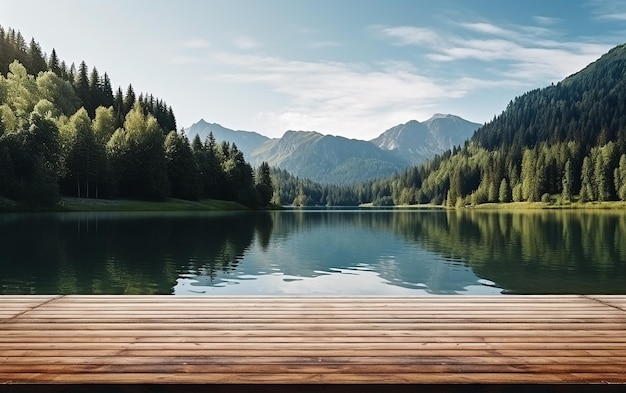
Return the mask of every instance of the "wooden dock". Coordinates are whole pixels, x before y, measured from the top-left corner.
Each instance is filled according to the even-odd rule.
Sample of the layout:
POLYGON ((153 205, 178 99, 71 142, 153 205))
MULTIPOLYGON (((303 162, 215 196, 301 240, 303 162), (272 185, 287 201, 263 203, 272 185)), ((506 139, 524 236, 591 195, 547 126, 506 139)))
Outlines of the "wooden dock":
POLYGON ((626 296, 356 297, 215 297, 189 298, 162 296, 0 296, 0 384, 303 384, 501 384, 626 383, 626 296))

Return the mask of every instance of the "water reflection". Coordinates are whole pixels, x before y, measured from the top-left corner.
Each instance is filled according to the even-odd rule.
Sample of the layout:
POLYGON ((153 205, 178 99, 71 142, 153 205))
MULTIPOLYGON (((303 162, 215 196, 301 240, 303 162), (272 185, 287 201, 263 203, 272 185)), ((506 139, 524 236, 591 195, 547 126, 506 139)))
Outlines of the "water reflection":
POLYGON ((411 211, 371 210, 337 211, 297 211, 210 213, 93 213, 0 215, 0 291, 5 294, 32 293, 227 295, 231 294, 368 295, 541 293, 626 293, 626 214, 604 212, 557 212, 411 211))

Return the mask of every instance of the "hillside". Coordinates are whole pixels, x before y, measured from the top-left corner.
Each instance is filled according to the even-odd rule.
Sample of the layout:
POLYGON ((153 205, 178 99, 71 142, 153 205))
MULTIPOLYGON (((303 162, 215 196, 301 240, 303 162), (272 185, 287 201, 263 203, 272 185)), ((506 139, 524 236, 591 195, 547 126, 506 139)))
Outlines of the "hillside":
POLYGON ((122 94, 121 86, 114 94, 107 72, 100 74, 96 67, 89 68, 85 61, 68 67, 53 48, 48 57, 33 38, 28 45, 19 31, 0 28, 0 205, 14 206, 21 209, 62 208, 61 197, 74 197, 82 199, 118 198, 160 201, 173 197, 187 200, 216 199, 235 201, 250 207, 266 207, 273 194, 269 167, 265 166, 255 178, 253 169, 243 158, 242 152, 233 145, 197 144, 192 148, 188 139, 177 132, 175 116, 171 107, 152 95, 141 93, 137 96, 131 84, 122 94))
POLYGON ((406 167, 407 163, 388 151, 383 150, 366 141, 350 139, 336 136, 324 135, 315 132, 293 131, 288 131, 281 139, 269 141, 256 150, 252 157, 252 162, 267 161, 271 166, 275 166, 301 177, 323 183, 356 183, 390 176, 394 173, 406 167))
POLYGON ((423 166, 413 168, 388 182, 396 181, 400 186, 386 194, 395 203, 445 203, 452 207, 489 202, 540 201, 562 204, 592 201, 626 200, 626 46, 621 44, 588 66, 557 84, 531 91, 511 101, 504 112, 479 129, 463 148, 450 150, 423 166))

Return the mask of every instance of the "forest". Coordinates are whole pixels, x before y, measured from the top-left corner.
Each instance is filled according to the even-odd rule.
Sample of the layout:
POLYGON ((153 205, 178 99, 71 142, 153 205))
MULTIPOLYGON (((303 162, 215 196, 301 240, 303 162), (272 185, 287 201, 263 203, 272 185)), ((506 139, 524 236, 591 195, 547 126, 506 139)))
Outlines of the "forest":
POLYGON ((283 202, 306 205, 358 204, 368 202, 381 206, 421 204, 431 204, 455 207, 498 202, 540 201, 564 205, 574 202, 582 202, 626 200, 626 44, 613 49, 586 68, 555 85, 530 91, 512 100, 503 112, 478 129, 469 141, 438 156, 423 165, 410 168, 390 178, 354 186, 323 186, 288 177, 286 173, 277 173, 283 180, 277 184, 277 197, 283 202))
POLYGON ((86 198, 125 198, 151 200, 162 200, 170 197, 194 200, 205 198, 231 200, 250 207, 262 207, 268 205, 273 192, 269 166, 264 163, 255 171, 246 161, 236 145, 224 142, 219 144, 211 137, 204 141, 197 139, 190 142, 184 133, 177 131, 174 111, 164 101, 149 94, 136 94, 131 84, 123 93, 120 86, 114 94, 108 73, 101 74, 96 67, 90 69, 83 60, 78 67, 60 60, 55 50, 47 56, 33 38, 28 45, 19 31, 0 28, 0 197, 34 206, 52 206, 63 196, 86 198))
POLYGON ((556 84, 530 91, 512 100, 504 111, 478 129, 470 140, 419 166, 412 167, 389 178, 354 185, 320 184, 293 176, 286 171, 263 164, 257 169, 251 168, 235 144, 217 143, 211 134, 203 141, 197 138, 191 141, 177 127, 173 108, 147 92, 136 95, 132 85, 114 92, 109 76, 82 61, 78 67, 60 60, 54 48, 48 56, 33 38, 28 44, 18 30, 0 28, 0 198, 41 206, 55 205, 62 197, 162 200, 170 197, 193 200, 209 198, 236 201, 246 206, 263 207, 270 203, 303 206, 353 206, 368 203, 378 206, 432 204, 456 207, 498 202, 540 201, 563 205, 578 202, 626 200, 626 45, 618 46, 584 69, 556 84))

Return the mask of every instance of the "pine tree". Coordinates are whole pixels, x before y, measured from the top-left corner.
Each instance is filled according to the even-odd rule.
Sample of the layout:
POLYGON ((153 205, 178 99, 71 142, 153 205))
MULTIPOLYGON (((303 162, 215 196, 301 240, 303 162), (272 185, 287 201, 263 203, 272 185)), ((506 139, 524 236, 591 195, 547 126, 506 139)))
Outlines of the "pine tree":
POLYGON ((123 101, 123 109, 124 117, 127 115, 134 106, 136 102, 136 97, 132 84, 129 84, 123 101))
POLYGON ((581 184, 580 197, 582 202, 588 202, 596 199, 595 198, 593 183, 593 169, 589 157, 585 156, 582 167, 581 172, 581 184))
POLYGON ((165 157, 167 164, 169 178, 171 186, 171 193, 172 197, 193 200, 198 199, 200 189, 198 185, 199 175, 198 168, 194 160, 193 153, 188 140, 185 136, 182 136, 175 131, 171 131, 167 136, 164 143, 165 157))
POLYGON ((502 203, 507 203, 511 201, 511 191, 507 182, 506 178, 503 178, 500 184, 499 191, 499 201, 502 203))
POLYGON ((122 128, 124 123, 126 114, 125 110, 124 97, 121 87, 119 87, 116 93, 113 101, 113 105, 115 116, 115 122, 116 128, 122 128))
POLYGON ((90 100, 88 109, 86 108, 91 118, 94 118, 95 114, 95 109, 99 106, 105 106, 103 101, 103 95, 102 82, 100 78, 99 73, 95 67, 93 67, 89 77, 89 98, 90 100))
POLYGON ((110 107, 114 105, 114 98, 112 89, 111 82, 107 73, 105 72, 102 79, 101 90, 102 95, 101 97, 101 101, 100 105, 104 107, 110 107))
POLYGON ((76 93, 82 102, 82 106, 86 109, 88 114, 91 107, 91 98, 89 85, 88 68, 85 61, 81 61, 79 68, 78 73, 75 80, 74 86, 76 93))
POLYGON ((48 60, 47 69, 53 72, 57 75, 61 77, 62 77, 61 70, 58 57, 55 49, 53 47, 53 49, 50 56, 48 60))
POLYGON ((47 70, 47 64, 40 46, 33 38, 30 43, 28 50, 28 68, 29 74, 36 76, 40 73, 47 70))
POLYGON ((619 161, 619 166, 615 169, 614 174, 614 180, 615 186, 619 200, 626 201, 626 154, 622 154, 619 161))
POLYGON ((267 206, 270 202, 274 193, 274 186, 271 177, 271 171, 268 162, 262 162, 257 172, 257 177, 256 181, 257 183, 255 187, 257 191, 259 199, 259 206, 263 207, 267 206))
POLYGON ((570 202, 572 198, 573 188, 573 174, 572 169, 571 160, 568 159, 565 165, 565 167, 562 182, 562 197, 565 202, 570 202))

